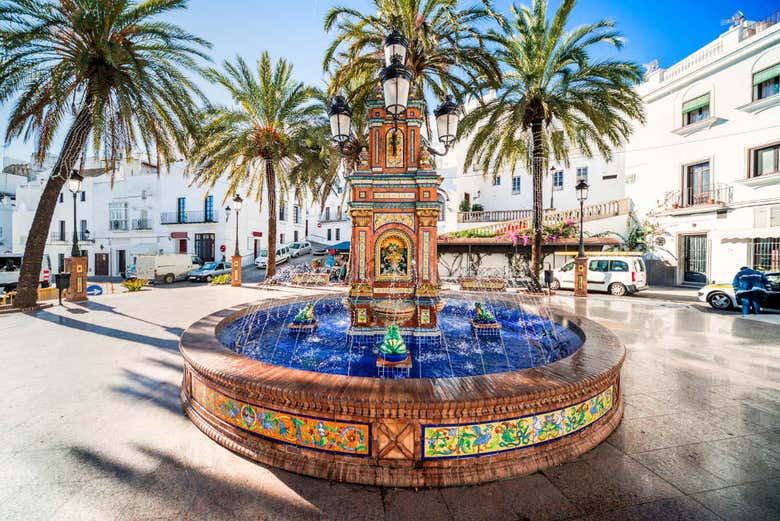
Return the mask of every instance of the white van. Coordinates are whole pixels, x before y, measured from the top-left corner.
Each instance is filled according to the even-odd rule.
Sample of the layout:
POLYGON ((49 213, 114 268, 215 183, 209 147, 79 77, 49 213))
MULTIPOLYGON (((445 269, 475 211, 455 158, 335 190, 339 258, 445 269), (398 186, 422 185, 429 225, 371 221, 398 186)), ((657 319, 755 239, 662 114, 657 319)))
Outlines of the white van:
POLYGON ((188 254, 161 254, 159 255, 138 255, 135 263, 127 268, 125 275, 127 279, 145 279, 157 282, 163 282, 169 284, 177 280, 187 279, 188 273, 203 264, 199 257, 188 254))
MULTIPOLYGON (((0 253, 0 291, 10 292, 16 290, 19 278, 21 266, 23 261, 23 254, 19 253, 0 253)), ((40 286, 44 288, 49 287, 51 280, 51 264, 49 254, 44 254, 42 261, 41 270, 39 277, 40 286)))
MULTIPOLYGON (((289 260, 291 256, 290 248, 284 245, 277 247, 276 252, 276 264, 278 265, 283 263, 289 260)), ((257 268, 261 269, 265 269, 267 265, 267 261, 268 249, 262 249, 259 254, 254 263, 257 268)))
MULTIPOLYGON (((588 291, 604 291, 616 296, 621 296, 638 292, 647 288, 646 268, 642 258, 637 256, 603 255, 588 256, 588 266, 587 283, 588 291)), ((554 289, 574 289, 575 275, 575 263, 573 259, 560 268, 554 271, 554 277, 550 287, 554 289)))

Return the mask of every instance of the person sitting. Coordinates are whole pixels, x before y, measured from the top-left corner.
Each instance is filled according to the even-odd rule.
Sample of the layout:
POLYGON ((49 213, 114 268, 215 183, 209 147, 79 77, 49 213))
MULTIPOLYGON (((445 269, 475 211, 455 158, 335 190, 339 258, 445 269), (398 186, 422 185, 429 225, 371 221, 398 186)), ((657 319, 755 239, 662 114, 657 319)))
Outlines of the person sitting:
POLYGON ((756 270, 743 266, 735 276, 732 283, 738 303, 741 302, 743 315, 748 315, 752 313, 760 314, 760 302, 765 299, 767 292, 768 280, 765 274, 756 270))

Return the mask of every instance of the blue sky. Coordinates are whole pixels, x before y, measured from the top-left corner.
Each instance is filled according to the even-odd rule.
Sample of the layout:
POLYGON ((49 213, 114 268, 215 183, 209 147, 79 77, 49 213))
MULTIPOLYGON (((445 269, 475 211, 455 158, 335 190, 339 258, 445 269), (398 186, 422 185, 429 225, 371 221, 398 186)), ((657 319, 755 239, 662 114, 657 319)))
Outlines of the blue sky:
MULTIPOLYGON (((190 7, 169 17, 172 21, 213 43, 212 55, 216 63, 239 54, 251 61, 266 49, 275 57, 283 56, 294 64, 296 75, 301 81, 316 85, 322 82, 322 55, 330 39, 321 26, 324 15, 334 3, 367 10, 373 4, 368 0, 344 0, 336 2, 329 0, 190 0, 190 7)), ((626 39, 625 47, 619 56, 642 64, 658 58, 662 67, 668 67, 714 39, 727 28, 720 23, 739 9, 750 19, 761 19, 780 8, 780 3, 773 0, 720 0, 698 1, 644 0, 580 0, 574 12, 573 25, 609 18, 615 20, 626 39)), ((32 149, 31 144, 19 142, 10 143, 5 155, 26 160, 32 149)), ((207 95, 214 100, 224 100, 224 95, 219 89, 204 85, 207 95)), ((507 14, 511 0, 493 0, 499 11, 507 14)), ((0 129, 4 134, 9 108, 0 109, 0 129)), ((471 5, 473 0, 463 0, 463 5, 471 5)), ((59 153, 56 145, 51 153, 59 153)))

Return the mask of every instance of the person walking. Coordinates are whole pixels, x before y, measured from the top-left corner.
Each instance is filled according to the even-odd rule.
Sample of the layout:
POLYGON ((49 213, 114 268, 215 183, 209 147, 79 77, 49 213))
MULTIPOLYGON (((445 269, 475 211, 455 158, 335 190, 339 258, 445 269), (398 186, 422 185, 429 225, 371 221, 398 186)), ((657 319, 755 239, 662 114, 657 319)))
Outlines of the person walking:
POLYGON ((765 274, 756 270, 743 266, 735 276, 732 283, 738 303, 741 302, 743 315, 748 315, 752 313, 760 314, 760 302, 765 299, 767 291, 768 280, 765 274))

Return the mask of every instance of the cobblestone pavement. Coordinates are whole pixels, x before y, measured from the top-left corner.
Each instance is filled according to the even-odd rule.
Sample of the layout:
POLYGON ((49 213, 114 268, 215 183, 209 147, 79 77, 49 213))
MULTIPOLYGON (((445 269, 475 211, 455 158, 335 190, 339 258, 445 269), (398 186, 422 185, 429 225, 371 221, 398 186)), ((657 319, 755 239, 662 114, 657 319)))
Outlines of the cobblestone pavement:
POLYGON ((404 520, 645 519, 649 520, 694 519, 780 519, 780 326, 730 315, 706 313, 686 304, 645 300, 574 299, 568 295, 556 297, 556 304, 595 319, 615 332, 629 348, 623 374, 626 408, 623 422, 607 442, 575 461, 530 476, 474 487, 414 491, 336 484, 263 467, 235 455, 212 442, 182 415, 178 397, 181 369, 177 340, 183 329, 206 313, 238 303, 293 294, 293 288, 231 288, 202 285, 188 288, 155 288, 136 294, 118 294, 99 297, 82 306, 69 304, 32 314, 0 316, 0 391, 3 397, 0 442, 0 519, 119 519, 404 520))

